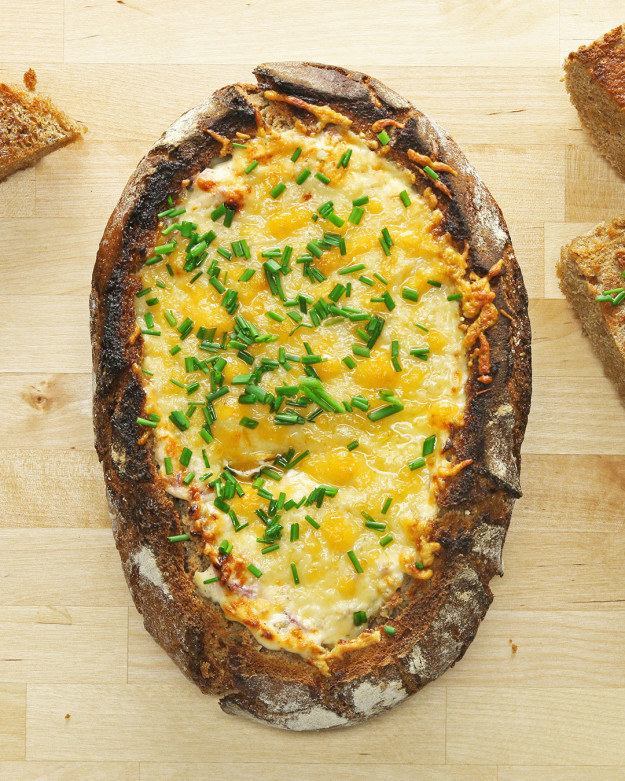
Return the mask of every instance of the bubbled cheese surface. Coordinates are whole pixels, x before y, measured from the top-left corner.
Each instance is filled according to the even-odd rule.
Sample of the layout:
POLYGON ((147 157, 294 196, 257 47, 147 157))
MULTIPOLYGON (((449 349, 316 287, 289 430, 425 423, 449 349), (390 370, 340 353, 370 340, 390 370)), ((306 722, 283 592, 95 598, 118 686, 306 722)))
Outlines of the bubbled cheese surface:
MULTIPOLYGON (((246 624, 261 643, 321 660, 341 641, 355 640, 368 625, 356 625, 353 614, 363 611, 371 619, 408 577, 428 577, 437 545, 428 543, 437 510, 433 479, 444 460, 440 452, 453 423, 462 424, 467 368, 459 300, 451 300, 464 262, 446 236, 435 230, 442 215, 413 188, 411 176, 349 131, 335 129, 310 135, 294 130, 254 137, 194 178, 173 205, 186 213, 163 220, 161 228, 192 221, 197 234, 216 231, 202 264, 192 272, 184 271, 186 239, 175 228, 156 243, 178 242, 173 252, 141 270, 141 285, 152 290, 136 299, 138 327, 161 333, 144 335, 142 374, 147 396, 146 413, 161 417, 152 432, 162 479, 171 494, 189 501, 211 565, 193 577, 200 593, 221 605, 227 617, 246 624), (252 372, 263 358, 278 360, 281 346, 291 356, 319 355, 325 360, 312 365, 328 394, 342 403, 360 394, 369 404, 368 410, 326 411, 303 424, 278 425, 268 404, 240 404, 246 386, 231 384, 234 377, 252 372), (333 304, 329 295, 339 283, 347 288, 335 306, 381 316, 385 325, 368 358, 353 353, 368 322, 330 315, 313 326, 309 306, 289 307, 271 291, 260 252, 288 247, 293 247, 289 273, 279 275, 287 304, 301 294, 333 304), (259 470, 290 449, 309 453, 292 469, 275 468, 280 481, 261 473, 262 487, 282 504, 298 503, 321 485, 339 490, 317 502, 274 512, 282 529, 277 549, 263 555, 265 525, 255 511, 268 511, 270 500, 259 494, 259 470), (237 347, 202 351, 197 328, 216 329, 212 342, 223 346, 232 335, 239 315, 276 340, 253 343, 245 351, 255 359, 252 365, 237 356, 237 347), (236 532, 232 517, 215 505, 214 481, 229 467, 242 493, 226 501, 243 528, 236 532), (325 231, 344 238, 345 255, 338 246, 328 246, 311 264, 327 278, 321 282, 304 275, 307 243, 321 239, 325 231), (186 372, 185 356, 205 360, 218 355, 227 361, 215 384, 208 369, 186 372), (206 420, 201 405, 218 386, 229 390, 213 402, 212 442, 206 443, 199 433, 206 420), (216 259, 223 288, 237 290, 238 309, 230 314, 207 274, 215 274, 216 259), (404 408, 375 422, 367 414, 387 404, 379 391, 392 393, 404 408), (230 227, 211 217, 223 202, 237 208, 230 227), (433 434, 437 442, 424 467, 409 469, 433 434), (339 226, 314 213, 328 200, 344 225, 339 226), (356 199, 370 197, 358 226, 348 221, 356 199), (189 414, 190 427, 182 432, 168 417, 175 409, 189 414), (237 257, 231 245, 244 238, 251 258, 237 257), (386 228, 394 243, 386 256, 379 239, 386 228), (194 324, 184 340, 178 328, 189 317, 194 324), (427 361, 410 354, 411 349, 428 347, 427 361), (348 167, 336 168, 342 154, 352 149, 348 167), (417 302, 402 297, 404 287, 419 292, 417 302), (179 462, 183 447, 192 451, 187 467, 179 462), (397 342, 399 372, 392 363, 392 342, 397 342), (277 198, 269 194, 280 181, 287 187, 277 198), (364 513, 386 528, 367 528, 364 513), (294 180, 306 168, 312 173, 300 186, 294 180), (291 524, 299 524, 299 538, 291 543, 291 524), (225 540, 233 547, 227 556, 217 550, 225 540), (389 311, 388 301, 371 301, 388 293, 395 306, 389 311), (249 281, 239 281, 246 268, 256 270, 249 281), (257 422, 255 429, 240 425, 244 416, 257 422), (342 275, 341 270, 357 264, 366 268, 342 275), (407 207, 398 195, 406 189, 411 202, 407 207), (220 246, 233 255, 229 260, 216 253, 220 246), (352 551, 363 572, 358 572, 348 553, 352 551), (280 323, 266 315, 271 310, 283 318, 280 323), (245 170, 254 159, 260 164, 247 174, 245 170), (393 499, 386 513, 381 512, 388 497, 393 499), (295 163, 290 159, 297 148, 302 150, 295 163), (355 369, 342 361, 351 355, 355 369), (294 583, 293 563, 300 582, 294 583), (327 184, 313 174, 326 175, 327 184), (262 573, 258 578, 247 565, 262 573)), ((295 387, 305 376, 303 363, 291 360, 262 375, 256 385, 274 394, 277 387, 295 387)), ((318 406, 290 407, 283 401, 280 410, 308 417, 318 406)), ((301 393, 284 401, 305 399, 301 393)))

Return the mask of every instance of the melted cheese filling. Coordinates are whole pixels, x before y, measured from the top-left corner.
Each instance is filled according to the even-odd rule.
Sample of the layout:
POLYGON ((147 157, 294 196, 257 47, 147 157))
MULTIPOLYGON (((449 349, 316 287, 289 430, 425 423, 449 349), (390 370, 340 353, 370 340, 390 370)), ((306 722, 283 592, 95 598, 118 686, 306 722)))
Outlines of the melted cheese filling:
POLYGON ((187 240, 176 227, 159 241, 163 245, 176 238, 175 249, 141 271, 142 289, 152 289, 136 298, 138 325, 145 331, 143 348, 146 412, 161 418, 152 432, 162 480, 174 496, 190 501, 191 530, 203 534, 207 567, 193 576, 199 592, 220 605, 228 618, 246 624, 261 644, 299 653, 321 665, 340 641, 367 642, 366 620, 381 611, 406 577, 428 578, 438 545, 429 541, 437 509, 433 481, 446 459, 440 454, 452 424, 462 424, 468 370, 460 301, 452 298, 467 267, 447 236, 435 231, 442 214, 414 189, 411 175, 376 152, 350 131, 334 128, 309 135, 293 130, 257 136, 195 177, 180 195, 175 207, 186 212, 163 220, 163 228, 192 221, 196 234, 216 233, 199 268, 185 271, 187 240), (288 401, 307 402, 302 392, 284 398, 279 411, 302 416, 304 424, 280 425, 266 402, 241 403, 247 385, 233 383, 259 366, 263 358, 276 362, 254 384, 275 396, 277 387, 297 388, 311 365, 332 399, 349 405, 349 412, 324 411, 308 421, 318 404, 289 407, 288 401), (384 318, 384 326, 368 357, 356 354, 368 322, 331 313, 315 325, 310 306, 321 298, 329 305, 384 318), (293 248, 288 274, 278 274, 287 305, 272 290, 262 264, 270 259, 260 253, 281 254, 287 245, 293 248), (238 346, 221 348, 232 336, 239 315, 273 340, 251 343, 241 359, 238 346), (307 454, 294 468, 258 473, 288 449, 307 454), (201 404, 220 387, 228 390, 211 402, 215 415, 209 443, 199 434, 206 421, 201 404), (224 468, 237 479, 239 492, 222 503, 212 483, 222 492, 224 468), (367 415, 388 404, 385 391, 404 406, 387 417, 372 421, 367 415), (344 247, 323 244, 319 259, 309 249, 325 232, 344 239, 344 247), (267 527, 256 511, 278 518, 280 535, 262 543, 267 527), (190 426, 182 432, 169 417, 175 410, 187 413, 190 426), (318 214, 318 208, 330 200, 340 226, 318 214), (227 290, 236 290, 238 307, 230 314, 223 305, 227 290), (359 225, 355 222, 353 201, 368 196, 359 225), (221 203, 237 207, 230 226, 225 228, 221 203), (425 439, 436 436, 435 447, 420 466, 425 439), (386 228, 393 242, 386 255, 379 239, 386 228), (210 377, 217 355, 226 359, 220 375, 210 377), (189 335, 181 339, 181 328, 188 317, 193 322, 189 335), (368 410, 351 405, 354 395, 366 399, 368 410), (347 167, 336 167, 346 150, 353 150, 347 167), (322 282, 303 273, 312 266, 322 273, 322 282), (300 361, 310 353, 324 360, 310 365, 300 361), (426 361, 409 350, 428 348, 426 361), (404 297, 406 288, 418 292, 418 301, 404 297), (311 173, 301 185, 295 179, 307 168, 311 173), (218 264, 220 286, 209 282, 218 264), (256 270, 250 280, 240 281, 246 269, 256 270), (293 358, 279 364, 281 348, 293 358), (243 239, 251 257, 239 256, 243 239), (409 206, 399 196, 403 190, 409 195, 409 206), (319 485, 329 489, 318 501, 319 485), (290 159, 297 148, 302 149, 296 162, 290 159), (316 500, 298 506, 311 493, 316 500), (280 181, 287 187, 274 198, 280 181), (367 526, 367 518, 384 527, 367 526), (254 159, 259 166, 245 172, 254 159))

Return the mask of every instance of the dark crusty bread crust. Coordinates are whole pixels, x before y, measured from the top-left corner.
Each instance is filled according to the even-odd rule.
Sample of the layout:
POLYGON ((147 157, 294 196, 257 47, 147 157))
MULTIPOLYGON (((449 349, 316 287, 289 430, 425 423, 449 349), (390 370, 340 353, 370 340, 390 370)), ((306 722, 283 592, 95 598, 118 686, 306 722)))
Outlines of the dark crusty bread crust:
POLYGON ((583 124, 605 156, 621 175, 625 176, 625 26, 619 26, 597 41, 570 54, 564 63, 566 87, 583 124))
POLYGON ((94 271, 91 302, 93 355, 95 372, 94 411, 97 451, 103 463, 116 540, 133 597, 148 630, 201 690, 222 695, 221 708, 291 730, 316 729, 354 723, 389 707, 436 678, 463 655, 491 601, 490 579, 501 570, 501 551, 515 498, 520 496, 520 449, 529 409, 531 389, 530 336, 526 292, 501 212, 455 143, 435 123, 381 83, 355 71, 309 63, 280 63, 260 66, 254 71, 260 87, 235 85, 222 89, 178 120, 140 162, 106 228, 94 271), (492 280, 497 306, 506 312, 489 331, 493 380, 486 394, 474 366, 467 387, 466 424, 451 437, 448 450, 456 461, 472 458, 474 463, 450 480, 441 497, 435 538, 443 545, 431 580, 407 583, 401 603, 377 622, 391 621, 397 635, 330 661, 330 677, 326 677, 296 654, 263 649, 244 626, 227 620, 219 607, 201 597, 191 579, 199 553, 196 541, 172 546, 166 536, 180 532, 185 503, 173 499, 162 489, 148 442, 144 443, 136 421, 146 397, 133 365, 141 356, 141 338, 134 340, 136 273, 154 242, 158 213, 169 195, 176 196, 182 180, 202 169, 220 149, 208 130, 231 139, 236 131, 255 133, 258 109, 271 122, 315 121, 307 110, 267 101, 262 94, 269 89, 338 111, 353 119, 353 129, 374 141, 373 121, 395 119, 406 127, 388 127, 391 158, 411 171, 417 170, 406 153, 410 149, 447 163, 457 171, 457 176, 441 172, 441 180, 454 196, 451 200, 437 190, 446 229, 462 249, 465 238, 470 243, 469 266, 482 276, 503 257, 503 272, 492 280))
POLYGON ((625 405, 625 304, 614 306, 609 302, 598 302, 594 299, 599 293, 625 286, 625 281, 622 274, 625 270, 625 218, 619 218, 608 224, 602 223, 562 248, 558 271, 561 289, 565 293, 603 365, 604 371, 617 388, 621 400, 625 405))

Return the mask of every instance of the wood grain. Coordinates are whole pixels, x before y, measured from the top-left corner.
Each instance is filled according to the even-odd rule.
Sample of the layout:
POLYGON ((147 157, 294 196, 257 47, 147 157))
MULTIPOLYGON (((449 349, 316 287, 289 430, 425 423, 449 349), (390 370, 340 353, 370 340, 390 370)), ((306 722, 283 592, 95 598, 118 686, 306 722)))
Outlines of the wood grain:
POLYGON ((398 0, 374 15, 360 2, 237 0, 224 4, 185 0, 5 0, 0 15, 0 79, 17 83, 28 66, 37 69, 40 90, 90 129, 84 139, 0 184, 0 780, 170 781, 216 777, 324 781, 328 778, 401 780, 425 777, 438 781, 614 781, 625 777, 625 575, 625 412, 559 289, 555 269, 562 243, 625 210, 625 183, 598 154, 580 125, 561 81, 563 56, 622 22, 622 2, 585 0, 467 0, 398 0), (270 59, 308 59, 353 67, 379 77, 444 125, 460 144, 503 208, 530 294, 534 361, 534 399, 524 450, 523 498, 517 503, 505 551, 505 576, 493 583, 495 602, 461 664, 425 691, 369 725, 320 735, 281 733, 228 717, 190 684, 146 632, 132 604, 113 543, 91 423, 91 375, 87 301, 94 257, 106 220, 141 155, 174 119, 215 89, 235 81, 251 82, 253 65, 270 59))

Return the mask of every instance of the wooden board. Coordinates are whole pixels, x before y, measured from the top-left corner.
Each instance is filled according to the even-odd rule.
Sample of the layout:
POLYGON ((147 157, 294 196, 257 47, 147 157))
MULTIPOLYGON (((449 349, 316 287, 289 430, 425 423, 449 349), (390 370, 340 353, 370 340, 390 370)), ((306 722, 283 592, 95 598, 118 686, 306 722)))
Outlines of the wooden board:
POLYGON ((377 7, 351 0, 261 0, 214 3, 183 0, 3 0, 0 16, 0 79, 16 81, 30 65, 38 72, 40 90, 90 127, 86 138, 0 185, 0 779, 210 779, 221 773, 234 779, 419 778, 482 781, 623 779, 625 775, 625 509, 625 414, 558 289, 554 269, 561 243, 595 223, 625 210, 625 184, 598 155, 581 129, 561 82, 561 58, 623 21, 618 0, 500 0, 400 0, 377 7), (494 584, 495 602, 464 660, 440 680, 393 711, 363 726, 324 734, 287 734, 228 717, 188 682, 143 629, 124 582, 109 527, 100 471, 92 446, 87 296, 94 257, 106 220, 140 156, 169 123, 216 88, 235 81, 250 81, 253 64, 272 59, 310 59, 348 66, 376 75, 438 120, 455 136, 505 211, 530 295, 534 342, 534 402, 524 450, 523 499, 518 503, 505 551, 506 576, 494 584))

